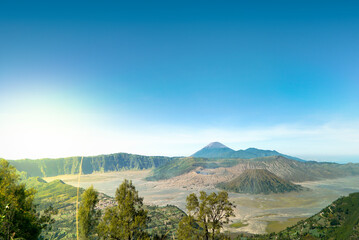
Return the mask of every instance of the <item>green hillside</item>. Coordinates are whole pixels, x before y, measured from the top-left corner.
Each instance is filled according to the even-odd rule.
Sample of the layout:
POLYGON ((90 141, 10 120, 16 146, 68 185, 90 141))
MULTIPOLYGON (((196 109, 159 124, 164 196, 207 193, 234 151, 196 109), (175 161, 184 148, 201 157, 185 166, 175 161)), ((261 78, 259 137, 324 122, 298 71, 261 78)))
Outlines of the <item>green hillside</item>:
MULTIPOLYGON (((60 180, 56 180, 49 183, 39 177, 32 177, 23 180, 28 188, 32 187, 36 189, 35 202, 38 211, 43 211, 51 205, 56 209, 58 209, 58 214, 54 216, 55 222, 52 226, 52 229, 42 234, 45 239, 60 239, 65 240, 76 239, 76 231, 75 226, 76 212, 75 207, 77 192, 77 188, 64 183, 60 180)), ((148 206, 144 207, 148 210, 148 215, 151 220, 148 224, 148 232, 151 234, 161 233, 162 234, 167 234, 169 237, 176 233, 179 222, 185 214, 182 210, 175 206, 168 205, 163 207, 153 206, 148 206)), ((100 193, 99 198, 100 198, 99 207, 101 209, 115 204, 115 200, 111 197, 100 193)), ((81 195, 84 190, 80 189, 81 195)))
POLYGON ((246 170, 236 178, 228 182, 224 182, 217 184, 217 187, 225 190, 240 193, 260 194, 281 193, 293 191, 300 191, 305 189, 299 185, 294 184, 279 177, 265 169, 249 169, 246 170))
MULTIPOLYGON (((129 169, 148 169, 161 166, 175 159, 175 158, 156 156, 146 156, 123 153, 94 156, 84 157, 83 162, 82 170, 84 174, 89 174, 95 172, 119 171, 129 169)), ((46 177, 68 174, 73 174, 78 173, 81 157, 70 157, 66 158, 46 159, 29 160, 31 159, 9 161, 10 164, 16 167, 18 171, 24 171, 28 173, 28 176, 35 177, 35 176, 46 177)))
MULTIPOLYGON (((75 187, 65 184, 60 180, 56 180, 48 183, 40 177, 31 177, 25 180, 24 180, 27 188, 35 188, 37 192, 35 196, 35 203, 37 206, 38 211, 43 211, 51 205, 56 209, 58 209, 58 214, 54 216, 55 222, 52 226, 51 230, 45 233, 42 233, 42 236, 46 239, 76 239, 75 218, 75 206, 77 193, 77 189, 75 187)), ((83 189, 80 189, 81 193, 83 192, 83 189)), ((103 194, 102 197, 106 197, 103 194)))
POLYGON ((242 233, 234 239, 241 240, 255 239, 258 240, 355 240, 359 239, 359 192, 357 192, 338 199, 315 215, 299 222, 293 226, 286 229, 278 233, 273 233, 265 235, 255 235, 242 233))
POLYGON ((280 236, 288 236, 292 239, 298 239, 298 237, 312 237, 312 239, 331 239, 342 240, 359 239, 359 192, 353 193, 346 197, 342 197, 333 202, 333 203, 315 215, 279 233, 280 236))

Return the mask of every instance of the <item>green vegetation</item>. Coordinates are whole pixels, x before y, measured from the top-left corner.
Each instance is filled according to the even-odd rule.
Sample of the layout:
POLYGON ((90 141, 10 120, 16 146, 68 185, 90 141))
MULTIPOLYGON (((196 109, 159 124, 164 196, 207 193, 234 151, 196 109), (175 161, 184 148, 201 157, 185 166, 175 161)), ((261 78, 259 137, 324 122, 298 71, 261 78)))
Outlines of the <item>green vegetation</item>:
MULTIPOLYGON (((76 208, 75 206, 77 191, 75 187, 65 184, 60 180, 56 180, 48 183, 41 178, 37 177, 32 177, 23 180, 27 187, 33 187, 38 191, 35 195, 35 203, 38 207, 38 210, 44 211, 47 207, 52 205, 54 208, 58 210, 58 214, 54 216, 55 221, 52 225, 52 228, 42 232, 42 237, 45 239, 54 239, 69 240, 76 239, 76 214, 75 216, 76 208)), ((163 234, 169 237, 173 235, 177 230, 179 222, 185 214, 184 212, 177 207, 168 205, 170 206, 159 207, 155 206, 144 206, 144 208, 148 213, 149 220, 146 232, 147 231, 152 236, 163 234)), ((104 210, 108 207, 112 207, 116 205, 116 201, 112 198, 99 192, 99 202, 97 205, 97 209, 104 210)), ((80 189, 80 190, 83 197, 84 190, 80 189)))
POLYGON ((300 221, 304 220, 307 218, 302 218, 299 217, 295 218, 289 218, 283 221, 268 221, 268 224, 266 228, 266 232, 271 233, 273 232, 277 233, 284 230, 289 227, 291 227, 295 225, 300 221))
POLYGON ((205 238, 203 236, 204 234, 202 233, 203 229, 201 228, 200 227, 196 221, 193 216, 189 215, 190 216, 184 216, 180 222, 179 225, 177 233, 177 236, 179 240, 187 240, 189 239, 193 240, 197 239, 201 239, 205 238))
MULTIPOLYGON (((48 183, 41 178, 37 177, 32 177, 23 180, 27 187, 31 187, 35 188, 37 192, 35 195, 35 203, 40 211, 44 210, 49 206, 53 206, 53 208, 58 210, 58 214, 54 218, 55 222, 52 224, 52 228, 42 233, 42 237, 46 239, 64 239, 68 240, 76 238, 76 209, 75 205, 76 201, 77 189, 74 187, 66 184, 60 180, 56 180, 48 183)), ((80 189, 80 192, 83 193, 83 189, 80 189)), ((103 194, 101 198, 106 198, 103 194)))
POLYGON ((300 191, 305 189, 299 185, 294 184, 279 177, 265 169, 247 169, 239 176, 231 181, 217 184, 217 187, 225 190, 239 193, 264 194, 277 193, 281 193, 293 191, 300 191))
POLYGON ((359 193, 353 193, 348 196, 340 198, 324 209, 317 214, 305 220, 300 222, 296 225, 281 232, 283 234, 291 236, 310 236, 315 239, 359 239, 359 193))
POLYGON ((239 228, 244 227, 249 225, 247 223, 239 222, 235 222, 237 223, 233 223, 229 225, 231 228, 239 228))
POLYGON ((147 206, 143 207, 147 210, 149 221, 147 227, 147 232, 152 236, 162 236, 162 239, 172 239, 175 235, 177 231, 179 223, 182 218, 186 216, 185 212, 175 206, 171 205, 161 207, 157 206, 147 206))
POLYGON ((228 193, 224 191, 219 192, 218 194, 214 193, 208 194, 201 190, 199 198, 193 193, 189 195, 186 199, 187 203, 186 207, 188 211, 188 217, 183 218, 180 223, 178 231, 178 239, 203 239, 207 240, 210 239, 214 240, 219 238, 221 229, 222 229, 224 224, 229 222, 229 217, 234 216, 233 204, 228 200, 228 193))
POLYGON ((116 191, 116 197, 117 205, 113 207, 106 208, 104 215, 98 227, 100 235, 102 239, 129 239, 127 240, 136 239, 150 239, 146 231, 145 231, 147 224, 147 211, 143 207, 143 198, 138 196, 138 192, 132 184, 132 181, 125 180, 119 187, 116 191))
POLYGON ((96 205, 97 205, 99 201, 98 192, 94 189, 92 185, 87 189, 86 189, 82 195, 82 200, 79 209, 79 225, 80 239, 85 240, 97 239, 95 238, 97 237, 96 230, 97 226, 98 226, 101 215, 101 211, 98 209, 96 209, 96 205))
MULTIPOLYGON (((16 170, 5 161, 0 159, 0 239, 22 238, 29 239, 37 239, 42 228, 47 230, 42 232, 40 238, 49 239, 76 239, 75 226, 75 214, 76 188, 57 180, 48 183, 39 177, 27 177, 26 173, 20 172, 21 182, 16 170), (50 214, 56 212, 51 210, 51 206, 59 213, 53 217, 55 222, 49 227, 52 222, 50 214), (36 229, 33 233, 31 229, 36 229)), ((207 195, 204 191, 199 197, 192 193, 187 199, 187 208, 189 216, 175 206, 156 207, 140 204, 133 208, 127 204, 128 209, 134 209, 143 213, 133 224, 139 224, 134 233, 144 238, 161 239, 173 238, 177 232, 179 239, 225 239, 226 235, 219 233, 233 211, 227 192, 207 195)), ((359 193, 354 193, 337 200, 317 214, 296 224, 278 233, 258 235, 243 234, 236 239, 359 239, 359 193)), ((252 168, 256 167, 265 166, 269 169, 276 169, 280 173, 285 172, 292 177, 297 178, 300 173, 304 173, 304 178, 311 174, 316 173, 318 178, 344 174, 349 175, 354 175, 358 173, 357 164, 348 164, 344 165, 328 163, 304 162, 295 161, 281 157, 266 157, 248 160, 234 159, 221 160, 196 158, 183 158, 172 161, 159 168, 167 169, 172 174, 178 174, 189 169, 204 168, 214 168, 220 166, 232 166, 236 164, 244 164, 252 168), (172 169, 168 166, 175 166, 177 162, 177 167, 172 169)), ((87 209, 105 210, 111 212, 107 226, 111 226, 111 217, 118 216, 119 205, 125 206, 124 202, 119 204, 119 196, 116 200, 100 193, 96 207, 87 209)), ((133 185, 128 182, 126 188, 135 202, 139 203, 140 200, 133 185)), ((229 226, 239 228, 245 226, 245 223, 235 223, 229 226)), ((94 230, 94 226, 90 226, 89 230, 94 230)), ((122 191, 118 189, 118 196, 122 191)), ((96 233, 91 236, 97 238, 96 233)), ((127 225, 130 229, 132 223, 127 225)), ((126 223, 120 225, 126 227, 126 223)), ((80 193, 84 193, 83 188, 80 193)), ((171 175, 162 175, 168 177, 171 175)))
MULTIPOLYGON (((132 169, 148 169, 158 167, 174 160, 175 158, 156 156, 146 156, 123 153, 118 153, 114 154, 86 157, 83 158, 82 172, 85 174, 89 174, 95 172, 99 172, 118 171, 132 169)), ((18 171, 25 171, 31 177, 37 176, 42 177, 47 177, 68 174, 73 174, 78 173, 81 160, 81 157, 67 157, 69 158, 46 159, 30 160, 30 159, 11 161, 9 161, 11 165, 15 166, 18 171)))
POLYGON ((8 162, 0 158, 0 239, 8 240, 13 239, 18 239, 37 240, 42 230, 47 228, 52 222, 51 215, 52 211, 50 207, 47 211, 43 211, 41 215, 34 205, 34 198, 35 190, 32 188, 26 189, 25 184, 19 182, 19 177, 14 167, 10 166, 8 162))
POLYGON ((279 239, 299 239, 330 240, 342 240, 359 239, 359 192, 353 193, 346 197, 341 197, 325 208, 318 213, 309 218, 300 221, 295 225, 277 233, 273 233, 265 235, 254 235, 248 236, 241 235, 236 238, 239 239, 266 239, 270 240, 279 239))

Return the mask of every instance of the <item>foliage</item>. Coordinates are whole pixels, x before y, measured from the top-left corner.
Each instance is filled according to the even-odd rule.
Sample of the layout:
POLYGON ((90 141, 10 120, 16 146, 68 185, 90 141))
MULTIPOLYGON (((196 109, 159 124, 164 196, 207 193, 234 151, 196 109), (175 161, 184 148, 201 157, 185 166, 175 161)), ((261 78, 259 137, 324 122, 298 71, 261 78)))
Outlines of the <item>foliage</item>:
POLYGON ((175 206, 172 205, 162 206, 163 207, 155 206, 144 206, 148 213, 148 217, 150 220, 147 225, 147 232, 153 237, 157 235, 160 236, 164 236, 160 239, 168 239, 166 238, 172 239, 175 235, 180 221, 186 214, 182 210, 175 206))
POLYGON ((346 197, 341 197, 325 208, 317 214, 305 220, 300 222, 294 226, 283 231, 282 234, 287 234, 290 236, 296 236, 305 237, 315 239, 359 239, 359 193, 353 193, 346 197))
POLYGON ((19 182, 19 178, 14 167, 10 166, 8 162, 0 158, 0 239, 4 239, 7 240, 16 238, 17 239, 24 239, 29 240, 34 239, 38 239, 42 229, 48 228, 53 221, 51 214, 55 212, 50 208, 41 215, 36 210, 34 203, 34 198, 35 190, 31 188, 26 190, 25 184, 19 182))
POLYGON ((117 202, 117 206, 111 207, 106 209, 102 220, 99 225, 99 235, 104 239, 145 239, 149 238, 145 231, 147 220, 147 211, 143 209, 143 198, 138 197, 138 192, 132 184, 132 182, 125 179, 123 183, 117 189, 115 198, 117 202))
MULTIPOLYGON (((75 217, 76 208, 75 206, 77 191, 75 187, 66 184, 60 180, 56 180, 48 183, 41 178, 37 177, 31 177, 22 181, 27 187, 31 187, 36 189, 34 201, 39 211, 44 212, 49 206, 53 206, 53 209, 59 212, 55 217, 54 215, 55 222, 51 225, 52 227, 41 233, 41 237, 45 239, 64 239, 68 240, 76 238, 75 217)), ((80 189, 81 194, 84 189, 80 189)))
POLYGON ((217 194, 213 192, 209 195, 205 192, 201 190, 199 198, 193 193, 189 195, 186 199, 187 203, 186 207, 188 211, 188 217, 183 219, 180 223, 178 231, 178 238, 184 239, 192 233, 192 239, 203 239, 208 240, 209 238, 214 239, 218 238, 220 236, 220 232, 224 224, 229 222, 229 217, 234 216, 233 204, 228 200, 228 192, 222 191, 217 194), (195 226, 195 222, 198 224, 199 228, 195 226))
MULTIPOLYGON (((32 177, 23 180, 27 187, 32 187, 36 189, 35 200, 39 210, 43 213, 47 207, 52 205, 59 212, 55 217, 56 221, 52 224, 52 228, 42 232, 42 237, 46 239, 67 240, 71 240, 76 238, 75 210, 76 210, 75 206, 77 191, 75 187, 66 184, 59 180, 56 180, 48 183, 40 177, 32 177)), ((152 220, 148 224, 146 231, 152 236, 163 235, 171 239, 177 230, 179 222, 185 214, 182 210, 175 206, 168 205, 163 207, 153 206, 144 206, 148 213, 148 217, 152 220)), ((115 206, 115 201, 113 198, 99 192, 99 202, 97 206, 100 210, 104 210, 107 207, 115 206)), ((80 189, 80 193, 84 193, 84 189, 80 189)))
POLYGON ((86 189, 82 195, 82 198, 79 210, 79 222, 80 238, 84 240, 92 239, 96 239, 96 229, 100 219, 101 213, 99 209, 96 209, 96 205, 99 201, 98 192, 94 189, 92 185, 87 189, 86 189))
POLYGON ((177 236, 179 240, 186 240, 190 239, 193 240, 200 239, 201 234, 200 231, 199 226, 193 216, 189 215, 190 216, 184 216, 180 222, 178 227, 177 236))
MULTIPOLYGON (((277 234, 261 235, 246 235, 238 239, 359 239, 359 192, 340 199, 310 218, 277 234)), ((68 185, 59 180, 48 183, 40 178, 27 178, 25 171, 20 173, 26 184, 24 191, 31 195, 34 203, 38 204, 36 216, 40 219, 42 230, 52 222, 50 205, 53 205, 55 210, 59 210, 59 215, 55 216, 56 222, 41 237, 48 239, 75 239, 75 206, 76 188, 68 185), (31 193, 30 188, 36 188, 37 194, 31 193)), ((163 171, 168 170, 172 173, 179 174, 183 171, 203 166, 209 168, 221 166, 232 166, 236 164, 244 164, 260 168, 276 166, 276 169, 286 169, 290 177, 294 179, 314 179, 358 174, 358 166, 354 164, 340 164, 309 162, 302 163, 281 157, 266 157, 248 160, 235 159, 217 160, 190 158, 176 159, 160 167, 163 171), (170 168, 178 164, 175 169, 170 168)), ((148 215, 153 221, 146 221, 146 228, 140 227, 142 234, 138 234, 138 237, 147 238, 146 230, 155 239, 161 239, 173 237, 173 229, 179 225, 178 232, 180 237, 191 229, 194 233, 190 235, 192 239, 201 239, 206 238, 206 225, 207 227, 207 237, 222 239, 227 237, 218 233, 219 231, 215 229, 213 235, 213 223, 208 217, 205 224, 197 219, 199 215, 191 214, 192 218, 184 217, 184 213, 174 207, 143 207, 148 211, 148 215)), ((6 221, 4 211, 5 206, 1 201, 5 199, 4 191, 0 189, 0 223, 2 224, 6 221)), ((202 201, 201 194, 197 199, 199 207, 204 202, 209 203, 209 200, 202 201)), ((98 199, 109 199, 113 201, 110 197, 100 194, 98 199)), ((114 209, 117 215, 118 208, 116 205, 114 209)), ((22 185, 16 179, 16 185, 22 185)))

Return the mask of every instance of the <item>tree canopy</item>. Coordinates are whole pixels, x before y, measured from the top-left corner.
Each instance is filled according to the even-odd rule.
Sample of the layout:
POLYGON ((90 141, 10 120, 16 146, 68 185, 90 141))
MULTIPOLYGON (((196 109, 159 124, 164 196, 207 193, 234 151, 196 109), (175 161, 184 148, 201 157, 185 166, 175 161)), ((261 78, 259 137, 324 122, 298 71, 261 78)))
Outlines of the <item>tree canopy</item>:
POLYGON ((0 159, 0 239, 10 240, 11 239, 19 239, 34 240, 38 239, 42 229, 46 228, 52 219, 50 218, 51 211, 47 211, 41 216, 37 212, 33 202, 35 193, 34 188, 26 189, 25 184, 20 184, 18 175, 15 168, 9 164, 6 160, 0 159))
POLYGON ((234 215, 234 206, 228 199, 228 193, 224 191, 219 192, 218 194, 214 193, 214 192, 208 195, 205 191, 201 191, 199 197, 193 193, 188 196, 186 200, 187 204, 186 207, 188 212, 188 216, 183 218, 179 224, 178 235, 179 239, 216 239, 219 235, 222 228, 224 224, 229 222, 229 218, 234 215))
POLYGON ((82 194, 82 198, 79 210, 79 224, 80 236, 81 240, 96 239, 96 229, 100 219, 101 213, 99 209, 96 209, 96 204, 99 202, 98 193, 93 187, 92 185, 82 194))
POLYGON ((147 219, 148 221, 147 212, 143 208, 143 198, 139 197, 138 192, 132 184, 132 181, 125 180, 117 189, 115 198, 117 202, 117 206, 111 207, 106 209, 103 218, 99 225, 99 233, 101 238, 114 240, 121 239, 126 239, 130 240, 135 239, 149 239, 148 235, 145 231, 146 225, 147 219))

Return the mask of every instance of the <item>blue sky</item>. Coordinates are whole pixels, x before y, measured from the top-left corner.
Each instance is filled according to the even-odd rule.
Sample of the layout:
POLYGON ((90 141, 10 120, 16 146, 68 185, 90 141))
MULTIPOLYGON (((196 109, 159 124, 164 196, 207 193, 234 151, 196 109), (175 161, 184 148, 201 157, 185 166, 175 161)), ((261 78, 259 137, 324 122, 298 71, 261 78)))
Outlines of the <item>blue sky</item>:
POLYGON ((2 1, 0 5, 0 132, 2 136, 0 156, 5 158, 48 157, 119 152, 127 152, 154 155, 189 155, 210 141, 220 141, 235 149, 250 147, 273 149, 286 153, 318 160, 338 158, 338 161, 353 161, 359 154, 359 28, 359 3, 355 1, 249 1, 139 1, 50 1, 28 1, 24 2, 2 1))

